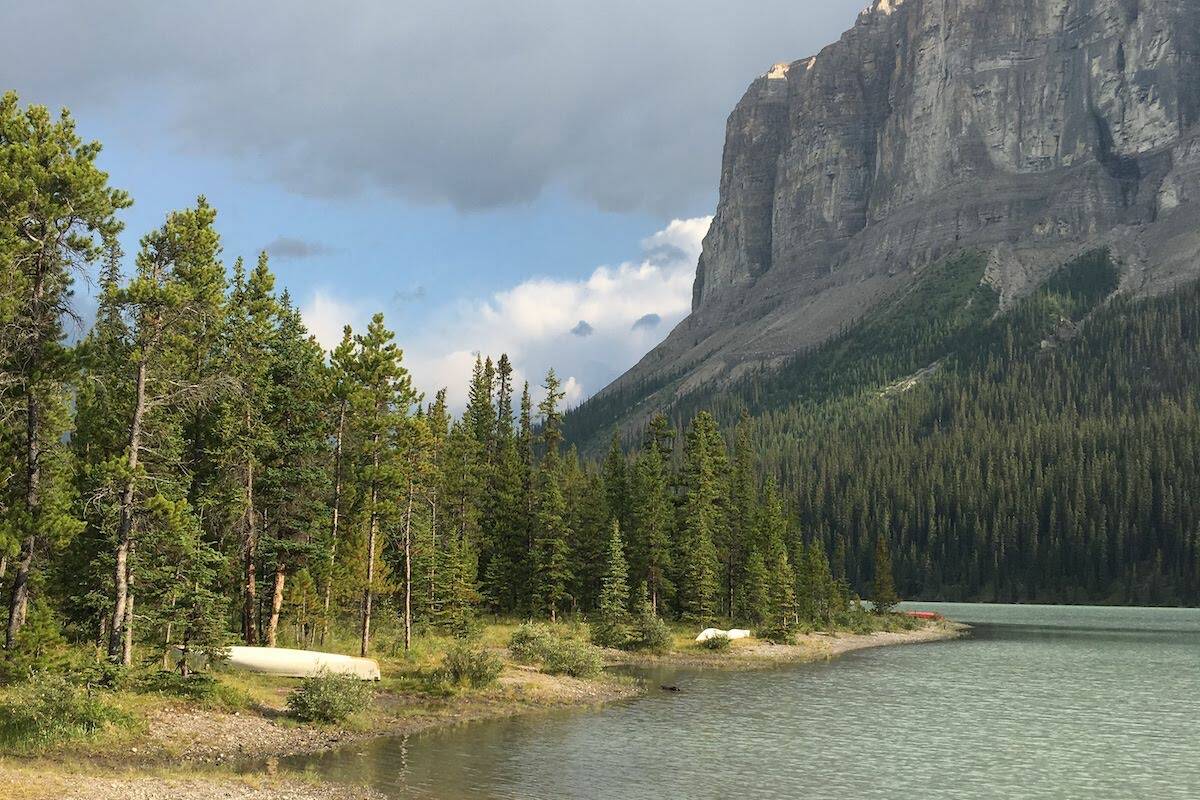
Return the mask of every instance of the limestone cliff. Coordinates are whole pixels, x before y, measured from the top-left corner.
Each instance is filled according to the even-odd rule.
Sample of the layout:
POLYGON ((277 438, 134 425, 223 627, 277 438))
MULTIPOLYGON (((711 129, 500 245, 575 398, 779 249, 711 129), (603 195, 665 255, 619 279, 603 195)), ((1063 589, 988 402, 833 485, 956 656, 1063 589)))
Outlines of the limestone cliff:
POLYGON ((1200 0, 876 0, 843 36, 813 57, 775 66, 754 82, 728 119, 718 207, 695 276, 692 312, 661 345, 601 395, 619 392, 645 410, 674 394, 735 375, 748 365, 776 362, 826 337, 905 285, 929 262, 970 247, 990 253, 989 277, 1006 302, 1036 284, 1048 270, 1080 250, 1108 244, 1124 264, 1123 289, 1154 292, 1198 271, 1200 261, 1200 0))

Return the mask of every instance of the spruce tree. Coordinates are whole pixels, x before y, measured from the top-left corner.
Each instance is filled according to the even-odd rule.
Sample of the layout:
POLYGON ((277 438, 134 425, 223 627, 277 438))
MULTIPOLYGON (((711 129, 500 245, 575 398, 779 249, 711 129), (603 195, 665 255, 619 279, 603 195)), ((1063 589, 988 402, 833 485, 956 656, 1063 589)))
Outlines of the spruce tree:
POLYGON ((630 594, 628 580, 628 570, 624 552, 625 548, 620 532, 619 523, 613 520, 608 542, 606 563, 595 623, 591 627, 591 640, 600 646, 618 648, 624 648, 630 643, 631 635, 629 613, 630 594))
POLYGON ((717 461, 712 452, 715 424, 710 415, 702 411, 693 422, 688 432, 684 460, 684 484, 685 496, 678 539, 678 547, 676 589, 680 614, 687 621, 707 625, 718 616, 720 604, 719 564, 713 538, 721 512, 719 505, 721 492, 716 474, 717 461))
POLYGON ((785 552, 780 552, 769 567, 768 575, 767 604, 763 614, 763 622, 758 631, 759 637, 778 643, 790 643, 796 631, 795 576, 785 552))
POLYGON ((357 355, 354 367, 356 382, 361 389, 354 394, 354 434, 357 448, 355 470, 362 536, 362 603, 360 609, 360 655, 366 656, 370 648, 371 626, 380 550, 387 530, 383 527, 386 517, 398 518, 407 496, 402 453, 396 445, 398 433, 419 397, 413 388, 411 378, 402 361, 402 353, 394 341, 394 334, 386 328, 382 314, 375 314, 365 333, 356 337, 357 355))
POLYGON ((536 566, 538 603, 542 611, 554 622, 567 597, 568 586, 572 578, 569 561, 571 532, 568 526, 567 511, 563 494, 558 448, 561 437, 561 413, 558 405, 563 396, 557 376, 552 368, 546 376, 546 396, 538 406, 542 421, 541 438, 544 450, 537 472, 536 534, 534 562, 536 566))
POLYGON ((319 544, 328 515, 329 475, 327 460, 330 432, 326 404, 330 392, 328 371, 324 362, 324 350, 306 330, 286 291, 279 302, 277 328, 271 340, 268 396, 264 419, 273 432, 270 448, 264 452, 261 480, 261 504, 265 518, 263 549, 274 565, 270 609, 265 634, 267 647, 276 643, 288 575, 307 566, 320 553, 319 544))
MULTIPOLYGON (((114 589, 108 644, 108 658, 128 665, 131 659, 133 550, 137 520, 152 508, 174 507, 186 498, 187 488, 181 469, 186 447, 180 410, 206 388, 185 379, 189 333, 215 315, 220 293, 219 240, 214 227, 216 213, 201 196, 194 208, 170 214, 164 226, 142 238, 135 276, 117 298, 129 321, 129 358, 112 380, 126 379, 131 389, 122 427, 126 451, 108 464, 120 487, 115 556, 113 561, 114 589)), ((168 514, 158 514, 159 524, 190 529, 190 523, 178 521, 179 516, 191 513, 184 505, 168 514)), ((147 564, 165 556, 145 547, 138 558, 147 564)))
POLYGON ((871 599, 876 613, 881 614, 890 613, 899 601, 894 584, 892 561, 886 532, 880 531, 876 536, 876 542, 874 554, 874 575, 872 585, 871 599))
POLYGON ((667 469, 657 443, 652 441, 635 462, 631 489, 630 512, 633 528, 633 534, 630 549, 637 579, 646 584, 651 607, 656 614, 674 596, 674 584, 671 578, 674 571, 672 532, 673 512, 667 469))

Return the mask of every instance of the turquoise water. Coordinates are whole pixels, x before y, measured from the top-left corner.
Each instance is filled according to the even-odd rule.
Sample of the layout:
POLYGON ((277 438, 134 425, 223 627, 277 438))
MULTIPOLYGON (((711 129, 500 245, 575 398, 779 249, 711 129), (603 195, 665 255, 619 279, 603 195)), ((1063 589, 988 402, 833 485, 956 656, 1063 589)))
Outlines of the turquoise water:
POLYGON ((320 756, 293 759, 282 766, 313 771, 333 780, 367 782, 393 797, 448 798, 1200 798, 1200 610, 941 604, 918 604, 976 626, 966 640, 860 651, 830 662, 752 672, 664 671, 645 674, 650 689, 646 697, 599 709, 535 715, 362 744, 320 756), (680 685, 678 694, 659 690, 666 681, 680 685))

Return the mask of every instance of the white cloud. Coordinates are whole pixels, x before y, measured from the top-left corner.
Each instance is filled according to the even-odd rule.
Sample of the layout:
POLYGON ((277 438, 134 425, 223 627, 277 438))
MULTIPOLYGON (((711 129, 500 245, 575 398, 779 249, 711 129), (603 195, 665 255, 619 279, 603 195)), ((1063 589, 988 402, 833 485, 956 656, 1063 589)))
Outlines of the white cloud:
POLYGON ((711 217, 672 221, 668 226, 642 241, 642 257, 613 266, 599 266, 584 280, 533 278, 484 299, 463 303, 441 316, 449 321, 436 335, 406 344, 406 356, 417 383, 429 392, 446 385, 452 405, 461 406, 476 351, 495 357, 507 352, 520 378, 538 389, 548 368, 554 367, 563 381, 566 405, 576 405, 634 364, 689 312, 696 263, 711 217), (651 314, 662 319, 658 327, 635 324, 651 314), (580 320, 586 320, 591 334, 581 337, 577 332, 580 320))
MULTIPOLYGON (((465 403, 466 389, 477 352, 496 357, 506 352, 514 364, 517 390, 524 379, 530 382, 535 402, 543 396, 540 386, 548 368, 554 367, 563 383, 566 404, 573 407, 630 367, 689 312, 696 263, 711 217, 677 220, 641 242, 642 256, 615 266, 600 266, 584 279, 533 278, 486 298, 457 303, 431 315, 441 322, 435 331, 411 340, 398 337, 416 384, 430 397, 441 387, 447 387, 450 402, 457 410, 465 403), (582 319, 592 331, 587 337, 576 334, 582 319), (650 316, 662 319, 658 325, 636 324, 650 316)), ((360 330, 369 315, 369 305, 340 298, 319 289, 301 309, 307 326, 328 349, 339 343, 344 323, 360 330)))
POLYGON ((312 294, 307 302, 301 306, 300 311, 306 327, 322 346, 329 350, 335 348, 342 340, 344 326, 349 323, 357 331, 365 327, 367 315, 363 307, 354 303, 337 297, 327 290, 317 289, 312 294))

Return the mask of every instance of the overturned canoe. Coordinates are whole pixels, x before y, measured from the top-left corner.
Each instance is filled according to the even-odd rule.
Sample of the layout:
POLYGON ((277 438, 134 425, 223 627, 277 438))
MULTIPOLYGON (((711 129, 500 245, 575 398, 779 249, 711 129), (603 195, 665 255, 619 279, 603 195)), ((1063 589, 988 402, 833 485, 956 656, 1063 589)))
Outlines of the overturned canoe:
POLYGON ((703 642, 717 636, 724 636, 732 640, 734 639, 747 638, 751 636, 751 631, 743 629, 735 629, 725 630, 713 628, 706 628, 696 637, 695 641, 699 642, 703 642))
POLYGON ((227 666, 253 672, 286 677, 310 677, 322 673, 349 675, 365 680, 380 680, 379 664, 372 659, 313 651, 279 648, 240 646, 233 646, 228 649, 227 666))

